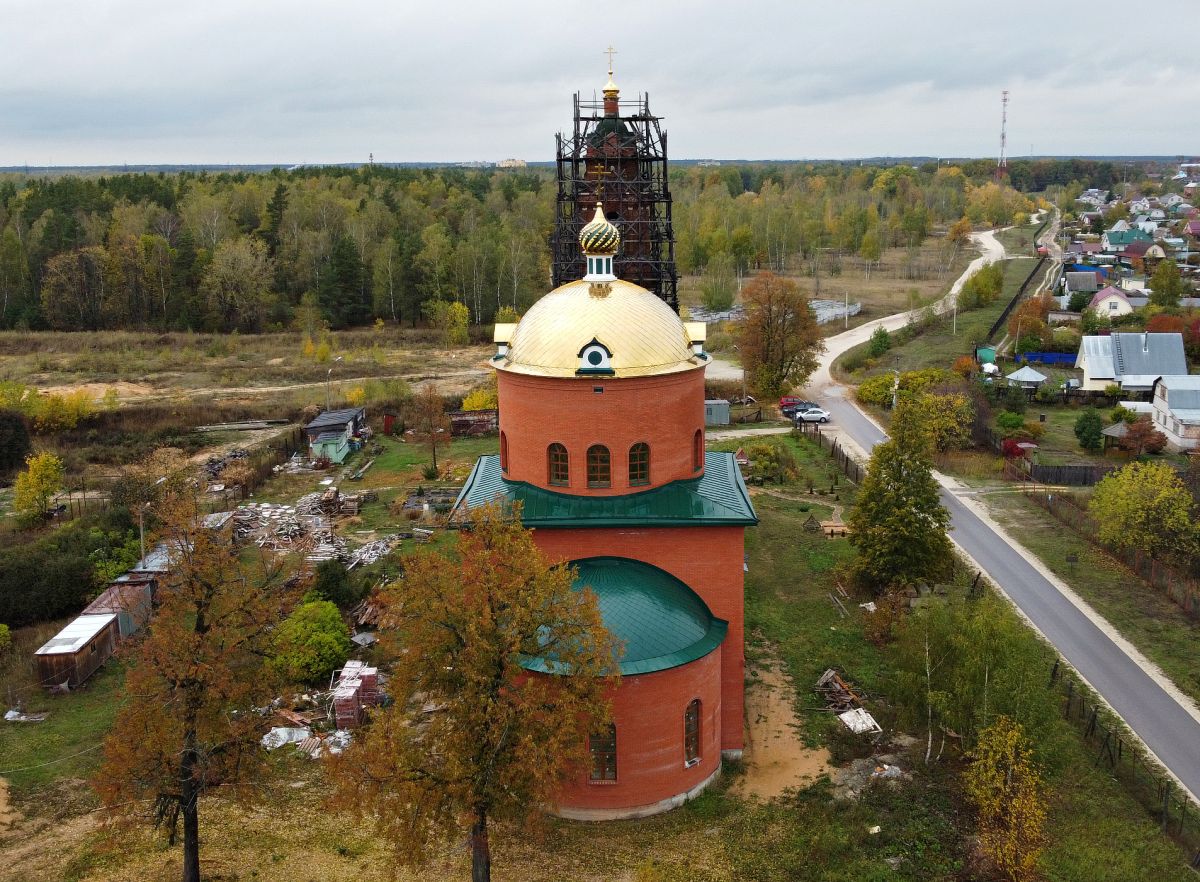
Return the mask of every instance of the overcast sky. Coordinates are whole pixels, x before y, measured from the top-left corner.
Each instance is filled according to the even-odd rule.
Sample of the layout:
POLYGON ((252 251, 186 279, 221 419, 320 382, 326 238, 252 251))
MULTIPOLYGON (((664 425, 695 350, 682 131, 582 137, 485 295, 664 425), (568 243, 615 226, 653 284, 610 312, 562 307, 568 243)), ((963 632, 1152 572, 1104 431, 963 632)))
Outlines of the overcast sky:
POLYGON ((653 111, 665 117, 673 158, 847 158, 882 155, 993 156, 998 151, 1001 89, 1010 89, 1009 155, 1200 153, 1200 54, 1195 48, 1197 0, 1165 0, 1137 7, 1105 0, 987 4, 962 0, 798 0, 481 2, 209 0, 185 4, 159 0, 0 0, 0 164, 303 163, 376 161, 549 160, 553 155, 553 134, 570 126, 572 92, 598 90, 605 81, 607 44, 616 46, 616 80, 627 97, 648 90, 653 111))

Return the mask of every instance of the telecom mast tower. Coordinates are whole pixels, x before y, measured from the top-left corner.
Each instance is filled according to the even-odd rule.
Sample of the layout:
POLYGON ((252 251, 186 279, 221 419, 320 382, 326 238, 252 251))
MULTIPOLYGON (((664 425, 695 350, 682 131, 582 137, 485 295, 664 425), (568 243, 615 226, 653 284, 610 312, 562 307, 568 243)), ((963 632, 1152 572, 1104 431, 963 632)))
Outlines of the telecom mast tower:
POLYGON ((1008 175, 1007 168, 1006 143, 1007 135, 1007 108, 1009 100, 1009 90, 1002 90, 1002 121, 1000 145, 1000 150, 995 175, 996 180, 999 181, 1008 175))

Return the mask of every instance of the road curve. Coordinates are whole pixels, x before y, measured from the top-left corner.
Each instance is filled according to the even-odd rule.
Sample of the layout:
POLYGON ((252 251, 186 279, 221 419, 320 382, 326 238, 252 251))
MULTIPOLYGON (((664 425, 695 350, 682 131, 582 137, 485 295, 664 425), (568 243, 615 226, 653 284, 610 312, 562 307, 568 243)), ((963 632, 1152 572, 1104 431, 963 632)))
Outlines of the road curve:
MULTIPOLYGON (((1194 799, 1200 792, 1200 713, 1167 679, 1118 636, 1113 628, 1035 561, 1034 556, 1001 530, 971 501, 955 494, 953 480, 939 475, 944 488, 942 498, 951 515, 952 537, 1092 688, 1106 701, 1194 799)), ((906 312, 872 322, 826 340, 827 351, 807 390, 832 413, 837 430, 866 452, 887 437, 880 427, 853 402, 852 391, 832 381, 828 367, 837 356, 867 339, 878 325, 891 329, 907 322, 906 312)), ((984 251, 939 304, 944 310, 967 276, 981 265, 1004 257, 1004 248, 988 233, 972 236, 984 251)))

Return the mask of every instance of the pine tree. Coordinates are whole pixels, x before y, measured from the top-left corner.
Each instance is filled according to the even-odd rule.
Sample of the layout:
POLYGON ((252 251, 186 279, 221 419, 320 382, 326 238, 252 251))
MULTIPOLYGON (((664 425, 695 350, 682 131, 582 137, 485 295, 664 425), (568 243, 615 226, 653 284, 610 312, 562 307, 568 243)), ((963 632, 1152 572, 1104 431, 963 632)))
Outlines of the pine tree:
POLYGON ((917 406, 902 399, 893 414, 890 439, 874 447, 864 480, 848 518, 852 543, 858 550, 856 565, 859 579, 880 593, 890 585, 942 579, 950 574, 953 557, 948 535, 949 513, 940 501, 939 486, 932 473, 933 440, 917 406))

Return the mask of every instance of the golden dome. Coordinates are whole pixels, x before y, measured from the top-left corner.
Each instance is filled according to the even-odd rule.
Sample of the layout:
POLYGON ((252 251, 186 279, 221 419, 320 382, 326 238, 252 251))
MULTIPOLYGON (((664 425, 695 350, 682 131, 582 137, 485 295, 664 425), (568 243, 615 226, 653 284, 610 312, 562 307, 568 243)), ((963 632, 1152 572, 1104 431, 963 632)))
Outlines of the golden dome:
POLYGON ((582 228, 579 235, 579 243, 584 253, 590 255, 612 255, 616 253, 620 244, 620 237, 617 228, 604 216, 602 203, 597 202, 596 209, 593 219, 582 228))
POLYGON ((599 376, 632 377, 666 374, 701 368, 708 360, 693 353, 686 326, 666 303, 646 289, 621 279, 599 285, 580 280, 560 286, 536 302, 518 323, 505 356, 496 361, 498 369, 518 374, 553 377, 599 376))

